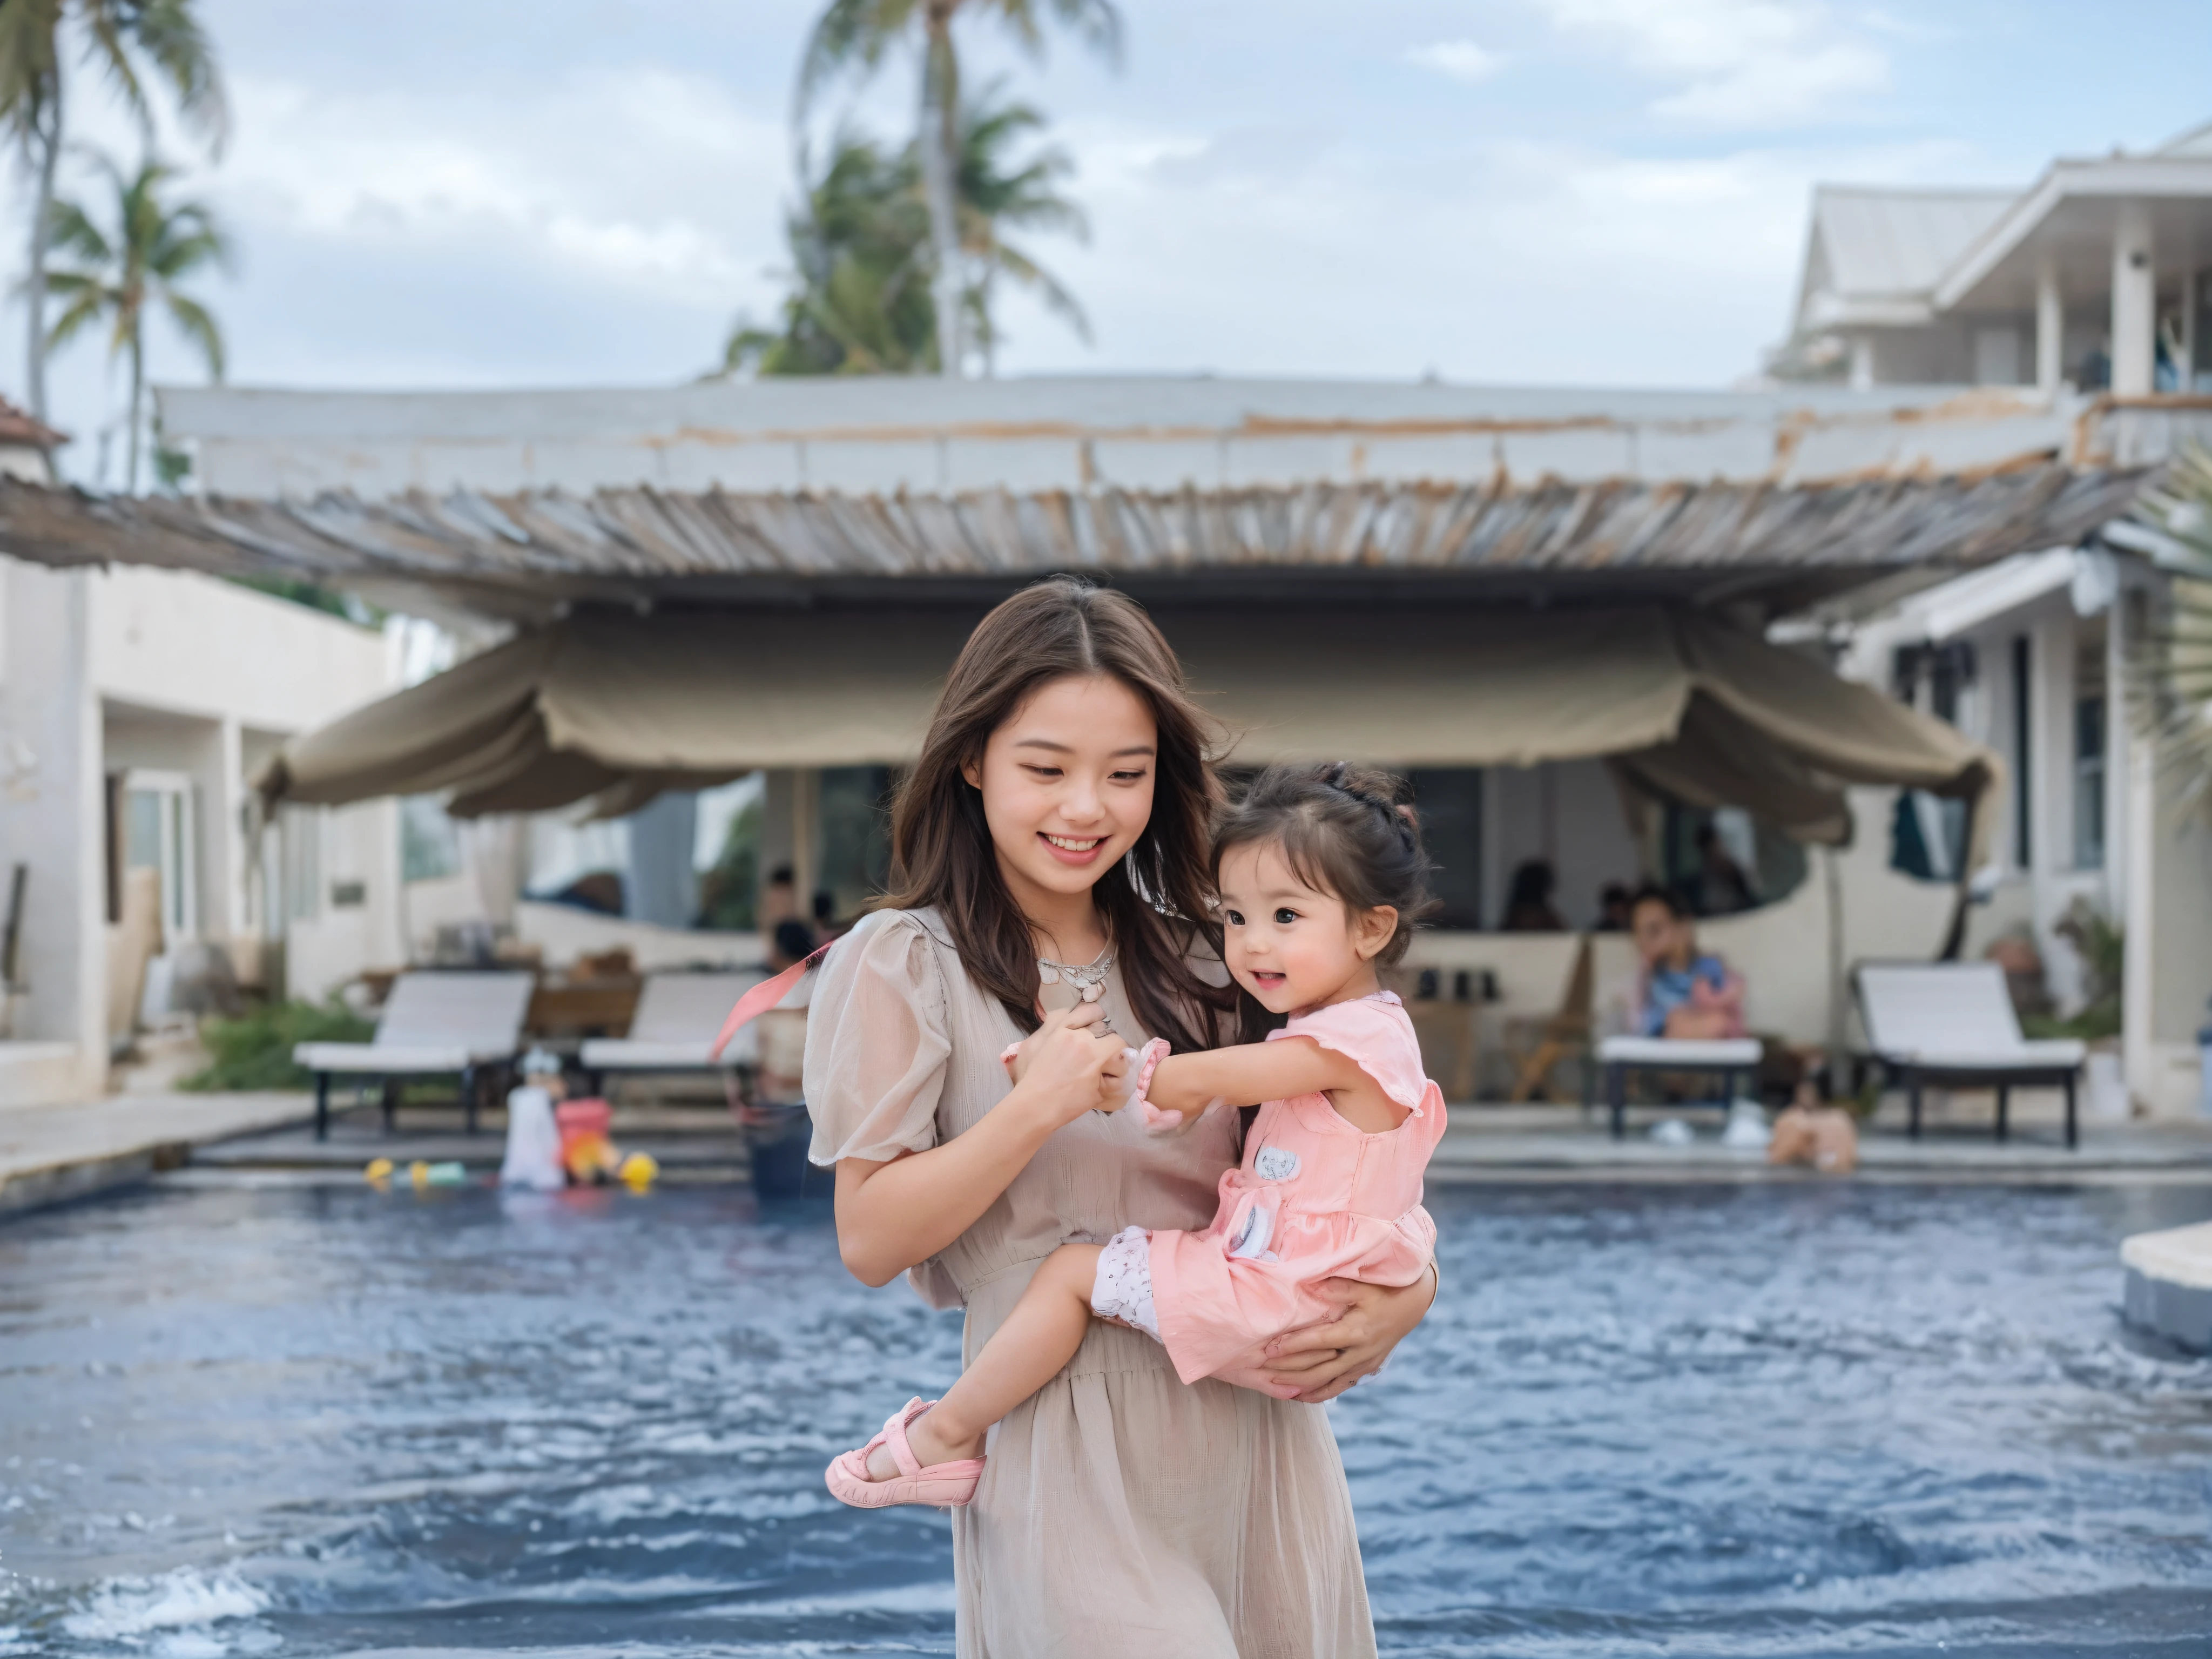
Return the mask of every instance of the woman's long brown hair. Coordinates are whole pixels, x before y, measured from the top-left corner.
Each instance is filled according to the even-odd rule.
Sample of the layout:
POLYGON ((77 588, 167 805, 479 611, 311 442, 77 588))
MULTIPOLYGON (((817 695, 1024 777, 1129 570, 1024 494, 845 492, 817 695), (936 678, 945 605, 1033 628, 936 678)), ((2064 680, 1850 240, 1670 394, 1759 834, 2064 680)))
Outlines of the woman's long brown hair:
POLYGON ((1221 796, 1212 759, 1216 726, 1192 701, 1174 652, 1141 608, 1124 595, 1063 576, 1036 583, 997 606, 977 626, 956 662, 931 720, 919 760, 899 787, 892 811, 891 907, 939 910, 969 978, 1001 1003, 1024 1032, 1037 1027, 1038 961, 1031 928, 1004 883, 978 789, 967 781, 963 769, 981 760, 988 739, 1036 690, 1062 677, 1107 674, 1146 703, 1156 724, 1155 787, 1151 819, 1130 853, 1094 885, 1093 900, 1107 924, 1133 1012, 1147 1034, 1167 1038, 1177 1051, 1214 1046, 1218 1014, 1236 1006, 1234 988, 1208 985, 1190 960, 1206 927, 1209 827, 1221 796))

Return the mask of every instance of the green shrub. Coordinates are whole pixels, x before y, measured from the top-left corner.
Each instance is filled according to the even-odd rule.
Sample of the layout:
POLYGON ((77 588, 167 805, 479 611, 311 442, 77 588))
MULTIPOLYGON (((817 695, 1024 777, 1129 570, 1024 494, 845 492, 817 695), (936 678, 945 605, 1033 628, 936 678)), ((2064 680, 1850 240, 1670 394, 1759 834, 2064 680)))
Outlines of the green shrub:
POLYGON ((264 1090, 303 1090, 312 1085, 312 1076, 292 1062, 294 1045, 307 1041, 362 1042, 372 1036, 374 1025, 334 998, 322 1006, 298 1000, 266 1005, 235 1019, 209 1018, 202 1026, 201 1037, 212 1056, 209 1066, 179 1081, 179 1088, 195 1091, 231 1091, 264 1090))

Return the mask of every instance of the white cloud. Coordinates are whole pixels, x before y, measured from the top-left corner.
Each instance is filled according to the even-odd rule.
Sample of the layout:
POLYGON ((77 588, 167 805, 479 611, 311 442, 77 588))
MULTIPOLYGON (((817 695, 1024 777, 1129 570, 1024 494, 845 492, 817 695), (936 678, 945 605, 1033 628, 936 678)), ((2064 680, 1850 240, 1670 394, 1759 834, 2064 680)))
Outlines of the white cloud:
POLYGON ((1639 70, 1675 88, 1654 101, 1653 112, 1706 125, 1728 127, 1786 127, 1824 116, 1851 95, 1880 90, 1889 80, 1889 59, 1853 23, 1818 0, 1534 0, 1539 9, 1560 30, 1617 52, 1639 70))
POLYGON ((1410 49, 1406 54, 1407 61, 1463 82, 1472 83, 1490 78, 1504 63, 1501 56, 1469 40, 1460 39, 1438 41, 1410 49))
POLYGON ((233 86, 240 140, 221 184, 242 217, 279 222, 285 233, 342 242, 471 239, 674 298, 724 297, 747 285, 775 252, 775 204, 788 191, 786 140, 781 126, 745 113, 713 84, 667 69, 644 68, 582 73, 532 99, 503 100, 495 115, 463 101, 424 102, 398 90, 332 96, 289 82, 241 80, 233 86))

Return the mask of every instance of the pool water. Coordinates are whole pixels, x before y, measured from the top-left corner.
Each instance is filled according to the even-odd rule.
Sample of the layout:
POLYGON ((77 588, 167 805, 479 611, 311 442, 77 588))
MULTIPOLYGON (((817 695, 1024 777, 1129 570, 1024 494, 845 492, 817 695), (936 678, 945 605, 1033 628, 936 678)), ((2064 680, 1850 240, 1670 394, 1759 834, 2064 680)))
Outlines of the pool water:
MULTIPOLYGON (((547 1198, 177 1182, 0 1226, 0 1655, 157 1656, 521 1652, 673 1656, 951 1651, 949 1532, 933 1512, 846 1510, 823 1492, 821 1468, 911 1393, 935 1391, 956 1365, 958 1326, 897 1287, 870 1291, 842 1273, 826 1215, 768 1212, 732 1188, 547 1198)), ((2116 1242, 2124 1232, 2212 1216, 2212 1191, 2175 1188, 1560 1187, 1457 1188, 1434 1194, 1448 1295, 1385 1376, 1330 1409, 1350 1472, 1382 1647, 1401 1655, 2200 1655, 2212 1650, 2212 1365, 2131 1335, 2118 1324, 2116 1242)))

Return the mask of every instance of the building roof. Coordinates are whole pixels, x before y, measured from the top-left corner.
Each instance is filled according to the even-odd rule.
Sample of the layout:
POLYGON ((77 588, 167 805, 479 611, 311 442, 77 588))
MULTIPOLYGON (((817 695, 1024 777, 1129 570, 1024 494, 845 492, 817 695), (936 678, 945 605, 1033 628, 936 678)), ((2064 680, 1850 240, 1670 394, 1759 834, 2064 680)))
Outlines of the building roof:
POLYGON ((29 414, 3 398, 0 398, 0 445, 34 447, 46 453, 70 441, 67 435, 33 418, 29 414))
POLYGON ((1381 483, 1145 491, 1119 488, 927 493, 671 491, 653 489, 413 492, 377 501, 340 492, 292 500, 110 498, 0 482, 0 545, 14 555, 60 566, 112 560, 307 578, 428 614, 449 605, 520 621, 542 620, 580 604, 720 605, 967 601, 1058 571, 1097 574, 1153 600, 1351 603, 1369 600, 1755 603, 1778 613, 1912 566, 1948 570, 2076 538, 2128 508, 2144 480, 2134 469, 2076 469, 2049 459, 1968 474, 1868 477, 1820 483, 1589 482, 1381 483))
POLYGON ((1835 325, 1870 312, 1902 316, 1914 307, 1925 311, 1929 296, 1945 271, 2020 195, 2014 190, 1915 190, 1823 185, 1815 188, 1811 238, 1800 302, 1800 325, 1809 330, 1835 325))
POLYGON ((2204 204, 2212 198, 2212 122, 2144 153, 2055 161, 2026 189, 1915 189, 1828 185, 1816 187, 1800 287, 1796 329, 1807 335, 1844 327, 1915 327, 1953 310, 2011 309, 2031 304, 2033 276, 2026 252, 2056 266, 2063 290, 2087 293, 2110 280, 2111 203, 2124 198, 2155 204, 2159 246, 2203 246, 2212 222, 2204 204))
POLYGON ((311 392, 228 388, 158 389, 164 435, 192 454, 194 486, 211 495, 295 500, 340 490, 374 501, 415 491, 494 494, 636 489, 757 494, 827 489, 857 495, 1119 489, 1143 492, 1397 483, 1532 486, 1549 478, 1571 483, 1802 482, 1994 466, 2069 447, 2076 414, 2031 393, 1968 395, 1936 388, 1802 386, 1753 392, 1505 387, 1412 383, 1097 375, 951 382, 925 376, 718 380, 660 387, 434 393, 311 392))

